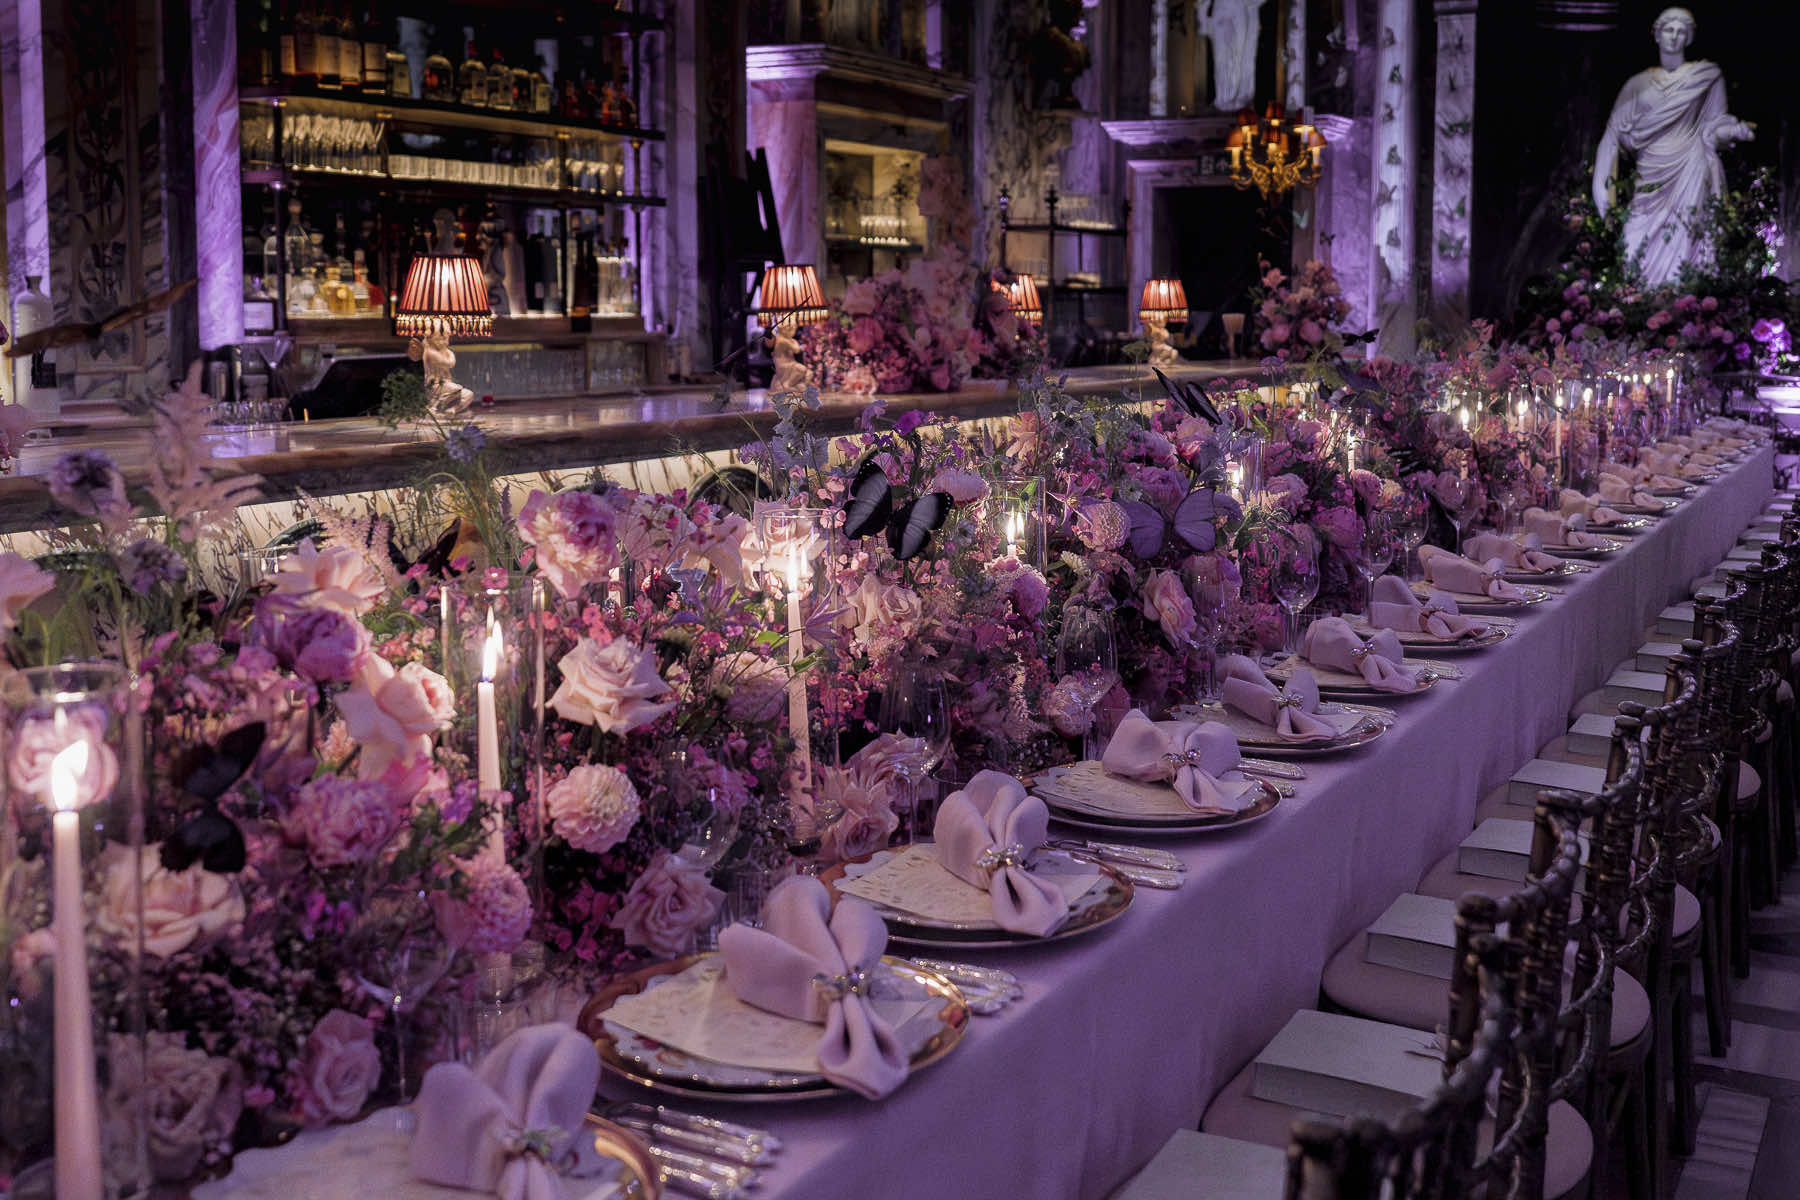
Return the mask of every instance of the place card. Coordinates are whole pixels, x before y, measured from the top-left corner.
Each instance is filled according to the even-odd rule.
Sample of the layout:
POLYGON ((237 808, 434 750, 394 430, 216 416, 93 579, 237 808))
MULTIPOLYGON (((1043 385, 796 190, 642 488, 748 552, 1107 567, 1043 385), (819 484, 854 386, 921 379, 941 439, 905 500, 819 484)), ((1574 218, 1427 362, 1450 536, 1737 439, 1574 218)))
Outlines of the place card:
MULTIPOLYGON (((1491 817, 1486 819, 1460 843, 1458 851, 1458 869, 1460 873, 1523 883, 1527 876, 1535 827, 1533 821, 1491 817)), ((1582 860, 1586 858, 1588 839, 1587 834, 1578 834, 1582 860)), ((1577 874, 1576 891, 1582 891, 1585 874, 1584 869, 1577 874)))
POLYGON ((1367 930, 1365 960, 1371 963, 1446 980, 1453 976, 1454 958, 1456 901, 1413 894, 1401 894, 1367 930))
MULTIPOLYGON (((1039 795, 1053 798, 1059 807, 1109 817, 1142 818, 1192 818, 1197 814, 1169 784, 1131 780, 1107 773, 1099 763, 1089 760, 1049 774, 1032 787, 1039 795)), ((1260 789, 1244 779, 1219 779, 1218 784, 1221 807, 1235 813, 1260 794, 1260 789)))
MULTIPOLYGON (((973 929, 999 929, 993 918, 991 893, 954 875, 938 861, 936 845, 919 843, 887 855, 885 860, 855 877, 847 874, 834 885, 840 893, 856 896, 896 912, 938 923, 973 929)), ((1105 877, 1089 868, 1058 856, 1046 856, 1033 866, 1033 874, 1057 885, 1071 906, 1105 877)))
POLYGON ((1610 708, 1627 701, 1654 707, 1664 702, 1665 675, 1638 670, 1633 666, 1620 666, 1608 678, 1600 690, 1602 699, 1610 708))
POLYGON ((1612 734, 1614 729, 1614 718, 1600 713, 1581 714, 1570 728, 1566 740, 1567 749, 1572 753, 1589 756, 1604 756, 1610 754, 1612 734))
POLYGON ((1597 767, 1534 758, 1510 777, 1507 799, 1508 804, 1534 809, 1540 792, 1547 789, 1561 789, 1584 795, 1598 794, 1605 785, 1605 770, 1597 767))
POLYGON ((1679 638, 1693 637, 1695 613, 1693 603, 1678 603, 1662 610, 1656 622, 1656 633, 1679 638))
POLYGON ((1258 1099, 1290 1105, 1311 1112, 1340 1116, 1367 1116, 1391 1122, 1442 1085, 1443 1066, 1435 1035, 1422 1031, 1344 1015, 1302 1009, 1254 1059, 1250 1092, 1258 1099))
POLYGON ((1185 1129, 1176 1131, 1152 1159, 1113 1196, 1113 1200, 1192 1200, 1200 1195, 1210 1200, 1267 1200, 1284 1192, 1288 1159, 1283 1149, 1243 1140, 1185 1129))
MULTIPOLYGON (((641 992, 620 997, 603 1015, 603 1019, 699 1058, 783 1074, 819 1074, 817 1051, 825 1026, 781 1016, 740 1001, 726 980, 724 957, 715 955, 650 985, 641 992)), ((870 1000, 875 1012, 899 1032, 916 1018, 941 1006, 942 1001, 931 996, 885 997, 878 994, 870 1000)))
POLYGON ((1670 660, 1681 651, 1682 647, 1678 641, 1648 641, 1636 651, 1635 666, 1637 670, 1652 673, 1665 674, 1670 660))

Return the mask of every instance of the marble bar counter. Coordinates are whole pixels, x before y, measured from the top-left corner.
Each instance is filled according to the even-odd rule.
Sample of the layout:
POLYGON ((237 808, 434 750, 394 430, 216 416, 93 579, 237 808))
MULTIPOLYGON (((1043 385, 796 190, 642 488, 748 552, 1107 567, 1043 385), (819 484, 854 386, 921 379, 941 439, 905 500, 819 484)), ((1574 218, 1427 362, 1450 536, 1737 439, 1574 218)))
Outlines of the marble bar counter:
MULTIPOLYGON (((722 409, 713 390, 697 387, 657 389, 627 396, 505 401, 467 414, 487 434, 487 459, 496 476, 575 469, 737 448, 766 433, 777 421, 765 390, 735 391, 722 409)), ((402 487, 418 478, 441 455, 441 445, 430 431, 410 427, 388 428, 372 417, 283 424, 275 429, 212 432, 216 460, 263 478, 262 500, 277 501, 402 487)), ((72 516, 55 503, 43 480, 61 456, 72 449, 99 449, 111 456, 134 489, 142 485, 155 449, 146 423, 125 419, 104 424, 59 426, 53 437, 26 445, 13 474, 0 478, 0 535, 66 525, 72 516)), ((914 409, 974 420, 1016 413, 1018 391, 1002 381, 980 381, 957 392, 886 395, 890 416, 914 409)), ((1070 370, 1067 385, 1072 394, 1161 393, 1148 367, 1116 366, 1070 370)), ((831 435, 852 430, 869 397, 827 393, 813 427, 831 435)), ((1264 383, 1261 364, 1251 361, 1180 365, 1168 372, 1172 377, 1203 381, 1226 377, 1264 383)))

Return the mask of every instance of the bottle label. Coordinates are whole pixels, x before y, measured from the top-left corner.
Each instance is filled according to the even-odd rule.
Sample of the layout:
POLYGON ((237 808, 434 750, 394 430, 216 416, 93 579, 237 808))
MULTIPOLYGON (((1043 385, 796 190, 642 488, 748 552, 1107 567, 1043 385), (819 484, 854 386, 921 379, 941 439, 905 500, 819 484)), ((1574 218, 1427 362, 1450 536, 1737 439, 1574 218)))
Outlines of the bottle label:
POLYGON ((334 34, 318 33, 315 39, 315 57, 316 69, 322 80, 336 84, 339 64, 338 53, 338 39, 334 34))
POLYGON ((361 43, 353 38, 339 38, 339 74, 344 85, 355 87, 359 84, 362 76, 362 64, 363 56, 361 43))
POLYGON ((317 40, 310 31, 300 30, 293 37, 297 75, 310 77, 317 73, 317 40))
POLYGON ((386 81, 387 61, 385 47, 377 42, 364 42, 362 48, 362 75, 365 86, 370 85, 380 86, 386 81))
POLYGON ((280 73, 284 79, 292 79, 297 73, 295 41, 294 35, 290 33, 281 34, 279 45, 280 73))

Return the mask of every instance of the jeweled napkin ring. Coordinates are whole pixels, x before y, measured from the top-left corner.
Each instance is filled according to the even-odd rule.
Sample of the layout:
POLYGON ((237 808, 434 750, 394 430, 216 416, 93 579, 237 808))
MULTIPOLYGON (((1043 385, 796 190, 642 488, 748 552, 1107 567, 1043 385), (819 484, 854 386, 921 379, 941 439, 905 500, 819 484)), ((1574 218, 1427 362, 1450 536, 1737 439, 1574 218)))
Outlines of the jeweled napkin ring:
POLYGON ((1174 771, 1187 767, 1201 769, 1205 769, 1206 764, 1204 754, 1197 750, 1167 752, 1162 757, 1164 761, 1169 763, 1174 771))
POLYGON ((995 872, 1007 868, 1024 869, 1029 853, 1022 844, 1014 843, 1007 846, 989 845, 975 860, 974 865, 990 878, 995 872))
POLYGON ((1277 711, 1288 708, 1303 708, 1305 701, 1305 697, 1291 693, 1285 690, 1277 690, 1274 701, 1277 711))
POLYGON ((845 973, 838 975, 815 974, 811 979, 812 986, 825 997, 828 1003, 839 1001, 850 995, 867 995, 869 983, 867 968, 852 965, 845 973))
POLYGON ((1352 659, 1359 662, 1375 651, 1373 643, 1363 643, 1350 648, 1349 653, 1352 659))
POLYGON ((496 1133, 507 1158, 533 1157, 558 1170, 563 1169, 559 1164, 564 1148, 572 1140, 568 1131, 560 1128, 522 1129, 514 1127, 496 1133))

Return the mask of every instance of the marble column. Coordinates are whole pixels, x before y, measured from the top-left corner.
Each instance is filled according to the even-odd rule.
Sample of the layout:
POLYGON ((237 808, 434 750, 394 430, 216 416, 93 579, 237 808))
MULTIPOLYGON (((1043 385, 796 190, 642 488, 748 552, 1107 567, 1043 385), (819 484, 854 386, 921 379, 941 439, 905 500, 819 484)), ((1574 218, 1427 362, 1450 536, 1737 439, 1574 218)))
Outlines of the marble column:
POLYGON ((1377 11, 1373 191, 1375 250, 1373 286, 1374 316, 1381 330, 1380 350, 1394 355, 1411 351, 1417 303, 1415 279, 1415 187, 1417 180, 1414 91, 1415 31, 1413 0, 1380 0, 1377 11))
POLYGON ((189 0, 193 79, 193 148, 199 344, 202 349, 215 349, 243 340, 243 224, 236 77, 236 4, 231 0, 189 0))
POLYGON ((1347 326, 1358 331, 1374 327, 1373 275, 1375 259, 1372 174, 1372 124, 1369 119, 1330 114, 1314 114, 1314 123, 1327 139, 1323 175, 1313 197, 1313 255, 1329 263, 1336 273, 1345 299, 1352 307, 1347 326))
MULTIPOLYGON (((668 192, 666 261, 674 337, 687 349, 673 348, 677 362, 690 357, 695 370, 705 371, 720 357, 730 338, 721 339, 721 298, 741 286, 737 280, 720 280, 722 215, 709 210, 705 202, 710 174, 742 179, 745 138, 744 56, 747 33, 747 5, 716 5, 704 0, 678 0, 670 6, 670 68, 664 93, 668 121, 666 171, 668 192)), ((710 191, 721 196, 726 189, 716 185, 710 191)))
POLYGON ((1433 138, 1431 269, 1431 320, 1440 329, 1458 328, 1469 320, 1469 254, 1472 225, 1473 126, 1475 114, 1476 0, 1435 0, 1437 46, 1433 138))

